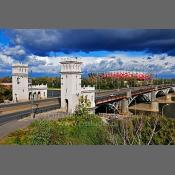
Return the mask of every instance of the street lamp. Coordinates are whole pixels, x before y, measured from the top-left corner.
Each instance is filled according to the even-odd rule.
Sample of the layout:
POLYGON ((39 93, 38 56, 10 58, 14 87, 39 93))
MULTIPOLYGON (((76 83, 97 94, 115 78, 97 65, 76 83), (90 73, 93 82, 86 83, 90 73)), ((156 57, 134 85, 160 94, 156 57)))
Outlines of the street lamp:
POLYGON ((163 115, 163 111, 165 107, 169 105, 170 104, 167 104, 163 106, 162 109, 162 117, 163 115))
MULTIPOLYGON (((53 87, 54 89, 55 84, 56 83, 52 82, 52 89, 53 87)), ((52 90, 52 98, 54 96, 53 93, 53 89, 52 90)))
POLYGON ((32 69, 31 71, 31 79, 30 77, 31 83, 30 81, 31 85, 30 83, 31 87, 31 112, 32 110, 31 114, 32 118, 36 118, 35 117, 33 114, 33 93, 32 80, 32 69))
POLYGON ((117 91, 119 92, 119 74, 117 72, 117 88, 118 90, 117 91))

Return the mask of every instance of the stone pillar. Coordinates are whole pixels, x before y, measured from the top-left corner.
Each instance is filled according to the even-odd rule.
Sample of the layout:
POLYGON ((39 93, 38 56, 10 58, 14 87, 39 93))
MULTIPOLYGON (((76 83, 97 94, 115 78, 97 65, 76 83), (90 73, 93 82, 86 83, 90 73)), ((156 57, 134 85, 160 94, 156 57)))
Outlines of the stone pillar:
POLYGON ((127 114, 129 112, 128 107, 128 100, 127 99, 123 99, 121 102, 121 113, 123 114, 127 114))
POLYGON ((127 93, 126 97, 127 95, 127 98, 130 98, 131 96, 131 89, 128 89, 127 93))
POLYGON ((151 101, 155 101, 156 97, 156 91, 152 91, 151 94, 151 101))
POLYGON ((151 109, 156 112, 160 111, 159 110, 159 103, 155 101, 152 101, 151 104, 151 109))
POLYGON ((158 91, 158 86, 156 86, 155 89, 155 91, 158 91))
POLYGON ((165 100, 171 101, 171 94, 166 94, 165 96, 165 100))
POLYGON ((122 109, 121 105, 122 107, 122 101, 119 101, 118 104, 118 109, 121 113, 121 107, 122 109))

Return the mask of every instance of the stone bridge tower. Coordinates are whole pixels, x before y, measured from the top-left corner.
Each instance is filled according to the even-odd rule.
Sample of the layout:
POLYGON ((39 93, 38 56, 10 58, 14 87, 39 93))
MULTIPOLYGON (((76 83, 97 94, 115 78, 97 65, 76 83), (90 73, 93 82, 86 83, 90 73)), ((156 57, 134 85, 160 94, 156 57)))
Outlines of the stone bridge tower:
POLYGON ((61 66, 61 104, 61 108, 65 110, 65 111, 69 113, 73 113, 74 112, 76 107, 79 103, 79 99, 81 95, 81 70, 82 62, 78 61, 75 57, 75 59, 65 59, 60 62, 61 66))
POLYGON ((24 101, 28 100, 29 93, 28 90, 28 65, 26 64, 13 64, 12 67, 12 89, 13 101, 16 102, 20 101, 24 101))

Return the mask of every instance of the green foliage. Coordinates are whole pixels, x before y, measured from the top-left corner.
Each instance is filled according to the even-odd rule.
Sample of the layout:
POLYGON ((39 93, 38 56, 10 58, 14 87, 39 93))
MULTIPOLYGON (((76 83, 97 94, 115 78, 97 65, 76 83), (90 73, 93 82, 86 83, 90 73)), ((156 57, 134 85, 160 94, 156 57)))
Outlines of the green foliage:
POLYGON ((0 83, 11 83, 12 81, 12 77, 2 77, 4 78, 0 78, 0 83))
POLYGON ((25 131, 21 130, 17 131, 9 136, 10 139, 7 141, 6 139, 6 143, 11 144, 21 144, 42 145, 53 145, 62 144, 66 145, 79 144, 88 144, 93 145, 93 144, 97 145, 109 143, 109 138, 107 130, 107 128, 100 124, 101 120, 98 118, 93 116, 89 117, 86 121, 82 118, 80 116, 78 124, 75 119, 75 115, 70 118, 66 118, 61 120, 56 121, 40 120, 39 120, 32 123, 28 130, 25 131), (26 131, 31 131, 27 133, 26 131))
POLYGON ((89 85, 97 87, 95 88, 98 89, 114 89, 128 87, 126 86, 133 87, 140 86, 149 84, 153 84, 152 83, 156 85, 163 84, 168 84, 175 83, 175 79, 166 79, 158 78, 156 77, 153 81, 151 80, 139 81, 134 78, 115 78, 109 78, 111 77, 106 78, 102 78, 98 75, 94 74, 91 74, 87 77, 82 79, 82 85, 85 86, 89 85))
POLYGON ((0 85, 0 103, 3 103, 5 99, 6 100, 12 100, 12 90, 7 88, 5 88, 5 87, 0 85))
POLYGON ((112 125, 113 132, 115 139, 115 144, 133 144, 138 145, 136 144, 149 145, 154 145, 161 144, 165 145, 170 144, 175 144, 175 122, 174 120, 163 117, 157 116, 138 116, 140 117, 127 118, 129 119, 121 120, 117 120, 113 121, 113 127, 112 125))
MULTIPOLYGON (((127 79, 107 78, 101 78, 100 76, 93 74, 87 77, 83 77, 82 80, 82 86, 88 86, 88 85, 97 87, 95 88, 98 89, 115 89, 120 88, 127 87, 127 85, 132 86, 137 86, 147 84, 152 84, 150 83, 157 84, 164 84, 162 83, 168 84, 175 83, 175 79, 165 79, 157 78, 152 81, 142 81, 140 85, 136 79, 133 78, 127 79)), ((48 86, 48 88, 61 88, 61 78, 59 77, 40 77, 38 78, 32 78, 32 84, 36 85, 39 84, 47 84, 48 86)), ((11 80, 11 79, 7 77, 3 79, 2 78, 2 82, 10 82, 11 80)))
POLYGON ((47 84, 48 86, 48 88, 60 88, 61 86, 61 79, 58 77, 42 77, 38 78, 32 78, 32 84, 36 85, 40 84, 39 85, 43 84, 47 84))
POLYGON ((175 79, 166 79, 160 78, 156 78, 153 80, 153 84, 157 85, 164 84, 172 84, 173 83, 174 84, 175 83, 175 79))
POLYGON ((109 124, 104 124, 100 118, 94 115, 90 115, 82 117, 74 115, 66 118, 53 121, 45 120, 38 120, 32 123, 28 128, 16 131, 4 139, 0 141, 1 144, 15 144, 46 145, 59 145, 57 144, 66 145, 76 145, 80 144, 93 145, 102 145, 106 144, 119 145, 166 145, 170 144, 175 145, 175 121, 164 117, 156 116, 135 116, 130 118, 110 120, 109 124))
POLYGON ((91 102, 85 97, 84 96, 80 96, 79 103, 80 104, 76 107, 75 114, 75 115, 80 116, 86 116, 90 113, 89 112, 88 108, 91 106, 91 102))
MULTIPOLYGON (((88 76, 90 77, 84 78, 82 80, 82 85, 85 86, 89 85, 97 87, 95 88, 98 89, 112 89, 123 88, 128 86, 132 87, 130 86, 138 86, 140 85, 137 80, 133 78, 134 79, 126 79, 110 78, 111 77, 105 78, 101 78, 100 76, 94 75, 92 76, 88 76)), ((143 85, 147 83, 149 83, 145 81, 145 82, 143 81, 141 85, 143 85)))

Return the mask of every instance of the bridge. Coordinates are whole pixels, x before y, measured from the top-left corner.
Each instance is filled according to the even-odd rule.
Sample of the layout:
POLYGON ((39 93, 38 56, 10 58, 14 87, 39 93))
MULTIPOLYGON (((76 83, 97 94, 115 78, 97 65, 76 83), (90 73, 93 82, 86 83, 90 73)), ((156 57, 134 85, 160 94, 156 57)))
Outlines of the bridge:
MULTIPOLYGON (((165 84, 167 85, 153 85, 137 87, 124 88, 117 90, 119 89, 105 90, 96 90, 95 95, 95 101, 96 107, 100 106, 101 105, 109 103, 112 105, 116 108, 120 106, 121 107, 121 111, 122 113, 126 113, 128 111, 128 107, 131 105, 134 100, 139 99, 143 102, 148 102, 153 103, 157 97, 163 96, 163 95, 168 97, 169 93, 171 93, 175 92, 175 85, 165 84)), ((0 124, 13 120, 25 117, 25 116, 29 116, 32 112, 32 106, 31 101, 25 101, 27 102, 22 102, 7 104, 1 104, 0 107, 0 124)), ((60 91, 55 95, 59 95, 58 96, 46 99, 40 100, 35 100, 33 104, 33 112, 36 113, 41 113, 46 111, 60 108, 61 101, 60 92, 60 91)))
POLYGON ((167 99, 170 98, 169 93, 174 93, 175 91, 175 85, 166 84, 163 85, 153 85, 137 87, 125 88, 119 89, 121 90, 116 89, 114 90, 96 91, 96 95, 95 102, 96 106, 100 106, 100 105, 109 103, 116 108, 121 108, 121 112, 124 113, 128 112, 128 108, 134 101, 135 100, 139 100, 143 102, 147 102, 152 103, 152 105, 153 109, 158 110, 158 105, 155 103, 154 103, 157 97, 165 96, 167 99))

